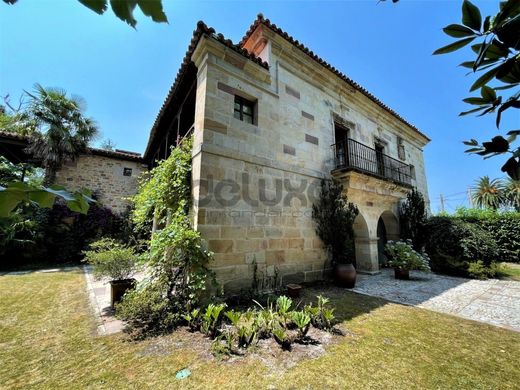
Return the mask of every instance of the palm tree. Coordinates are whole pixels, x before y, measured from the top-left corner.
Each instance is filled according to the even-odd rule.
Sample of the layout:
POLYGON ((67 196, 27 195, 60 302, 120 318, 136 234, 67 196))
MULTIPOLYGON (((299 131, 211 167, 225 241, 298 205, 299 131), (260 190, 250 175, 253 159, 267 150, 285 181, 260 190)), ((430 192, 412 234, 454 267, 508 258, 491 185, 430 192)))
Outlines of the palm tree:
POLYGON ((480 208, 488 208, 496 210, 506 203, 506 200, 503 181, 499 179, 495 179, 491 180, 487 175, 477 180, 475 187, 472 188, 472 197, 475 205, 480 208))
POLYGON ((520 212, 520 180, 509 179, 506 184, 505 193, 507 200, 508 204, 512 207, 517 211, 520 212))
POLYGON ((35 133, 27 150, 36 158, 40 159, 45 170, 43 185, 47 186, 54 183, 57 171, 65 162, 74 160, 80 153, 85 151, 90 141, 94 139, 98 133, 98 128, 93 119, 84 116, 85 104, 81 97, 67 97, 64 90, 53 88, 45 88, 36 83, 34 94, 27 93, 30 98, 28 112, 38 125, 39 131, 35 133))

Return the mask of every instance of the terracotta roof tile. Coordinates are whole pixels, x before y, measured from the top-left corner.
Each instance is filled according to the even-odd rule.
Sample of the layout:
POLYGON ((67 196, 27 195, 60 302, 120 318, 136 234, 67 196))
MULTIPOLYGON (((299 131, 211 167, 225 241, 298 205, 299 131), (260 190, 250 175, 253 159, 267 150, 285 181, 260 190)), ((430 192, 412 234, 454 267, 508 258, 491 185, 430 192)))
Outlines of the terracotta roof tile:
POLYGON ((268 19, 267 19, 260 13, 250 27, 240 42, 239 44, 242 48, 246 42, 259 25, 261 24, 279 35, 298 48, 314 60, 335 74, 351 86, 362 93, 381 107, 425 138, 430 142, 430 138, 420 131, 417 127, 410 123, 388 106, 356 82, 348 77, 340 71, 317 55, 312 51, 268 19))
POLYGON ((217 34, 213 28, 207 26, 203 21, 199 21, 196 28, 193 33, 192 39, 181 64, 180 68, 170 89, 166 98, 163 103, 151 129, 147 146, 144 155, 145 158, 147 158, 153 140, 160 120, 165 110, 172 98, 175 94, 191 60, 191 57, 201 37, 204 35, 210 36, 234 51, 248 59, 267 69, 269 68, 268 64, 261 59, 240 46, 225 38, 223 34, 217 34))
MULTIPOLYGON (((87 154, 91 154, 120 159, 139 162, 143 162, 143 159, 139 153, 130 152, 122 151, 113 151, 95 148, 87 148, 87 154)), ((10 132, 0 131, 0 138, 15 140, 24 142, 28 144, 30 140, 30 137, 10 132)))

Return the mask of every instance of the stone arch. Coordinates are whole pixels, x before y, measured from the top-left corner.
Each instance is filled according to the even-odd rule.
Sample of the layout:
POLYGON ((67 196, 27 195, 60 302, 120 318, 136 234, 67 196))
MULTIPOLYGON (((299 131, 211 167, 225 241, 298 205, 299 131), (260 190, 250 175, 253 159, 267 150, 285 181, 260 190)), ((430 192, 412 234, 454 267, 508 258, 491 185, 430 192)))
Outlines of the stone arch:
MULTIPOLYGON (((374 253, 374 241, 370 236, 370 232, 367 221, 361 210, 354 221, 353 225, 355 244, 355 250, 356 268, 361 271, 368 272, 375 272, 378 270, 377 259, 377 252, 374 253), (374 262, 374 256, 376 257, 374 262)), ((377 249, 377 240, 375 240, 375 249, 377 249)))
POLYGON ((386 210, 380 214, 379 220, 383 222, 388 240, 399 240, 399 221, 397 217, 391 210, 386 210))
POLYGON ((384 248, 388 240, 399 240, 399 223, 397 218, 393 212, 389 210, 385 210, 380 216, 377 223, 377 244, 378 262, 380 266, 386 262, 386 257, 384 253, 384 248))

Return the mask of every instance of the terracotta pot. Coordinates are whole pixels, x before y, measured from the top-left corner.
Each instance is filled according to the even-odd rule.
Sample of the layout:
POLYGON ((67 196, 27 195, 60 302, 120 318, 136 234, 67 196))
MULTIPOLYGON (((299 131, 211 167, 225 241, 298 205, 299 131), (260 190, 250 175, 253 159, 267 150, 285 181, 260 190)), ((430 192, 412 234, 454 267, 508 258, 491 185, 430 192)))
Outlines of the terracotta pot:
POLYGON ((407 280, 409 280, 409 270, 407 269, 394 268, 395 277, 396 279, 407 280))
POLYGON ((302 286, 297 284, 288 284, 287 287, 287 295, 291 298, 297 298, 300 296, 300 292, 302 288, 302 286))
POLYGON ((337 264, 335 267, 335 279, 337 284, 343 287, 349 288, 353 288, 355 285, 357 272, 352 264, 337 264))
POLYGON ((116 280, 110 282, 111 288, 111 305, 113 308, 116 303, 120 302, 123 296, 127 291, 135 288, 136 284, 136 279, 126 279, 124 280, 116 280))

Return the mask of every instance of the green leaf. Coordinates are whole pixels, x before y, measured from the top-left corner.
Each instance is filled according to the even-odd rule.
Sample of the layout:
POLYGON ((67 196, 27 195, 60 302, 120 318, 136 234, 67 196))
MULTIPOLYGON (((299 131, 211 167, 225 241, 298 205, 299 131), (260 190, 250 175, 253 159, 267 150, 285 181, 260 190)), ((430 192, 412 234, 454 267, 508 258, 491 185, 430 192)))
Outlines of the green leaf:
POLYGON ((5 190, 0 190, 0 217, 3 218, 8 217, 11 212, 18 206, 18 204, 24 201, 24 196, 23 192, 16 191, 16 192, 11 191, 7 191, 7 189, 3 189, 5 190))
POLYGON ((473 30, 465 26, 457 24, 451 24, 442 29, 449 36, 457 38, 471 36, 475 36, 476 34, 473 30))
POLYGON ((160 0, 138 0, 138 5, 144 15, 151 17, 154 22, 163 22, 168 23, 167 17, 165 13, 163 12, 163 8, 160 0))
POLYGON ((477 71, 476 70, 481 64, 485 58, 487 50, 488 50, 492 43, 484 41, 480 48, 480 50, 473 66, 473 71, 477 71))
POLYGON ((497 87, 493 88, 497 91, 498 90, 504 90, 508 89, 513 88, 520 85, 520 83, 515 83, 517 84, 513 84, 497 87))
POLYGON ((471 141, 463 141, 463 145, 464 144, 468 146, 474 146, 478 145, 478 141, 474 139, 469 140, 471 141))
POLYGON ((511 108, 515 108, 519 109, 520 107, 520 102, 516 99, 511 98, 511 99, 507 101, 503 104, 500 107, 497 112, 496 123, 497 128, 499 127, 501 119, 502 112, 503 112, 507 109, 511 108))
POLYGON ((467 111, 459 113, 459 116, 463 116, 480 111, 485 109, 487 107, 483 106, 485 107, 480 107, 467 111))
POLYGON ((135 29, 137 22, 133 16, 133 12, 137 3, 137 0, 110 0, 110 4, 113 11, 116 16, 120 19, 127 23, 135 29))
POLYGON ((520 135, 520 129, 518 130, 512 130, 507 133, 507 135, 520 135))
POLYGON ((497 98, 497 96, 495 90, 492 88, 487 86, 483 86, 481 89, 481 95, 483 99, 490 103, 493 103, 497 98))
POLYGON ((475 97, 469 97, 462 100, 466 103, 474 105, 485 105, 489 104, 489 101, 483 98, 475 97))
POLYGON ((469 37, 471 38, 467 38, 460 40, 456 41, 450 44, 440 48, 433 52, 433 55, 445 54, 446 53, 452 52, 461 48, 465 46, 475 39, 475 37, 469 37))
POLYGON ((487 15, 484 21, 483 28, 483 32, 485 33, 489 31, 491 24, 490 19, 491 21, 491 17, 487 15))
POLYGON ((98 14, 102 14, 106 11, 108 7, 107 4, 107 0, 79 0, 79 2, 90 9, 98 14))
POLYGON ((53 194, 45 190, 44 190, 37 189, 30 192, 29 191, 29 196, 30 200, 38 204, 40 207, 45 208, 51 208, 54 204, 56 196, 53 194))
POLYGON ((471 87, 470 90, 472 92, 486 84, 495 77, 496 74, 498 70, 498 67, 492 69, 485 73, 476 80, 471 87))
POLYGON ((468 0, 464 0, 462 6, 462 23, 466 26, 471 28, 477 31, 481 31, 482 19, 481 14, 479 9, 473 4, 468 0))
POLYGON ((479 147, 477 148, 470 148, 466 150, 465 149, 465 153, 472 153, 479 152, 483 150, 483 149, 479 147))

